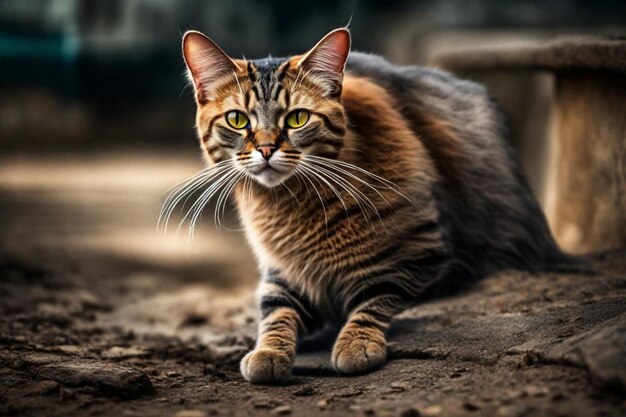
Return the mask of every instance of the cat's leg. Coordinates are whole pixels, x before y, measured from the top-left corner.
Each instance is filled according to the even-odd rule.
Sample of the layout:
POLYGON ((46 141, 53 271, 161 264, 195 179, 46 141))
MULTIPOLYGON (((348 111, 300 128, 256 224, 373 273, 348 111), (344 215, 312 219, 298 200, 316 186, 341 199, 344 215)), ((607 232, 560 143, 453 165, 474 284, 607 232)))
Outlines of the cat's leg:
POLYGON ((290 376, 293 363, 295 359, 296 347, 298 337, 310 331, 315 316, 311 305, 305 296, 299 294, 288 286, 274 271, 269 273, 259 287, 259 296, 261 319, 259 325, 258 337, 255 348, 243 358, 240 366, 241 372, 245 379, 253 383, 269 383, 286 381, 290 376))
POLYGON ((385 333, 395 315, 402 311, 406 306, 404 299, 393 295, 382 295, 365 301, 351 311, 347 321, 340 332, 334 346, 331 359, 333 366, 338 372, 348 374, 357 374, 366 372, 382 366, 386 360, 386 342, 385 333))

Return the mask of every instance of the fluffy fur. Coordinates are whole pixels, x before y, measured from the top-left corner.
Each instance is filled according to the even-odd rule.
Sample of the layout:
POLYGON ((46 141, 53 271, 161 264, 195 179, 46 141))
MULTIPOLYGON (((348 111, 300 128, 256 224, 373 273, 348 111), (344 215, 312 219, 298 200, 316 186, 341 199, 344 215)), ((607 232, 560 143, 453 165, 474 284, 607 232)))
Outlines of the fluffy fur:
POLYGON ((275 58, 251 61, 231 60, 212 41, 195 31, 184 36, 184 55, 195 87, 197 103, 197 127, 203 151, 210 167, 196 187, 212 183, 195 205, 196 213, 221 187, 234 192, 239 212, 262 275, 258 291, 260 318, 257 346, 241 361, 242 376, 255 383, 283 381, 289 377, 298 338, 315 331, 328 321, 343 324, 332 352, 332 362, 337 371, 350 374, 366 372, 385 363, 385 333, 394 315, 430 292, 468 282, 500 268, 542 269, 563 259, 550 234, 543 215, 531 193, 505 140, 500 116, 483 87, 434 69, 394 66, 378 56, 349 52, 350 40, 348 30, 340 29, 331 32, 306 54, 285 59, 275 58), (299 108, 310 112, 310 120, 302 127, 294 130, 285 125, 286 114, 299 108), (232 129, 223 115, 232 110, 242 111, 251 121, 245 129, 232 129), (272 149, 271 157, 265 158, 259 148, 272 149))

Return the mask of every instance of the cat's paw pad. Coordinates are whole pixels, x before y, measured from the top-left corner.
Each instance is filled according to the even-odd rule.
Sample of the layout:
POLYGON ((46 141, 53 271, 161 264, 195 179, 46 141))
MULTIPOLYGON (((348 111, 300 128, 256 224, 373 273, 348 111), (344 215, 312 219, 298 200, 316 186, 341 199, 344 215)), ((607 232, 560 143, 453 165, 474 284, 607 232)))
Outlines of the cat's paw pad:
POLYGON ((287 381, 290 377, 293 360, 289 355, 279 350, 267 348, 259 348, 248 353, 241 361, 240 368, 242 374, 245 379, 252 383, 274 383, 287 381))
POLYGON ((384 364, 386 359, 386 345, 384 341, 373 340, 362 338, 356 338, 346 339, 340 338, 336 343, 332 353, 332 363, 334 368, 339 372, 345 374, 362 374, 378 368, 384 364))

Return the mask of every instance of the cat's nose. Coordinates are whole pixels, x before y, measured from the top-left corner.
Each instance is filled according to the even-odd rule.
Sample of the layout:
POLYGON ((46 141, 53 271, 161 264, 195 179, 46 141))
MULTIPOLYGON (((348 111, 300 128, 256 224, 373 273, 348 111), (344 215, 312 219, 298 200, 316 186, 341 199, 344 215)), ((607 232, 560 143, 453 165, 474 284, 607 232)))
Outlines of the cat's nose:
POLYGON ((262 155, 266 160, 269 160, 272 155, 277 148, 275 145, 271 144, 265 144, 261 145, 258 145, 256 148, 262 155))

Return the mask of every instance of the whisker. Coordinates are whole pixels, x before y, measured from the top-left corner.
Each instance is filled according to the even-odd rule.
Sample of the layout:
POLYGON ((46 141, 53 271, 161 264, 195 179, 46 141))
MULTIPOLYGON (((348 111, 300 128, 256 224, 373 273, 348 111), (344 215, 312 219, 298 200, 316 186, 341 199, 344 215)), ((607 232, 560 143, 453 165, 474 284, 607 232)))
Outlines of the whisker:
POLYGON ((388 189, 390 189, 413 205, 418 208, 423 208, 412 199, 403 193, 398 185, 384 178, 379 176, 353 164, 347 163, 347 162, 318 156, 310 155, 306 155, 305 158, 310 159, 314 159, 322 161, 331 164, 338 165, 345 168, 353 169, 386 185, 388 189))
POLYGON ((200 188, 218 174, 224 169, 227 161, 222 161, 225 163, 219 163, 203 170, 196 174, 192 177, 168 189, 171 190, 165 200, 160 211, 157 223, 157 230, 162 228, 166 234, 167 231, 169 220, 174 209, 185 196, 188 196, 186 200, 198 189, 200 188))
POLYGON ((229 184, 225 187, 219 197, 215 212, 215 218, 217 221, 217 225, 219 229, 224 225, 220 219, 220 211, 221 213, 221 218, 224 218, 225 210, 228 199, 233 189, 242 178, 246 176, 245 172, 240 172, 240 174, 232 179, 229 184), (221 201, 221 211, 220 208, 220 199, 221 201))
POLYGON ((242 88, 240 83, 236 72, 234 70, 233 72, 234 76, 240 91, 242 97, 245 97, 245 95, 242 88))
POLYGON ((340 165, 344 167, 356 170, 378 181, 383 183, 388 186, 398 190, 401 188, 391 181, 364 169, 358 166, 344 161, 313 155, 305 155, 304 157, 308 159, 314 159, 326 162, 331 164, 340 165))
POLYGON ((298 206, 302 206, 301 205, 299 201, 295 195, 289 187, 283 182, 280 184, 285 188, 286 188, 298 205, 298 206))
POLYGON ((341 198, 341 193, 331 184, 324 178, 316 174, 315 171, 312 166, 304 161, 302 161, 302 168, 308 169, 312 171, 310 172, 317 177, 318 177, 324 181, 331 190, 335 194, 342 205, 346 214, 348 214, 348 210, 346 205, 342 197, 341 198))
POLYGON ((306 172, 300 170, 305 167, 302 165, 297 167, 296 166, 296 171, 298 171, 302 173, 303 179, 304 179, 308 180, 319 199, 322 206, 325 219, 325 223, 326 231, 327 232, 328 219, 326 209, 326 207, 320 193, 319 192, 315 186, 312 181, 306 174, 306 172))
MULTIPOLYGON (((346 185, 346 184, 339 180, 337 180, 338 176, 332 176, 319 170, 319 167, 314 167, 309 165, 309 169, 316 172, 318 176, 322 178, 327 177, 332 180, 346 191, 355 201, 361 211, 363 216, 370 227, 375 230, 371 224, 363 206, 363 204, 367 204, 358 194, 354 194, 346 185)), ((369 207, 372 211, 376 211, 375 206, 369 207)), ((324 180, 327 184, 332 187, 325 179, 324 180)), ((354 188, 351 184, 347 184, 354 188)))
POLYGON ((365 181, 353 174, 343 168, 324 163, 319 165, 325 166, 328 169, 333 169, 338 171, 363 184, 375 192, 378 196, 382 198, 389 207, 394 208, 394 207, 385 197, 382 193, 371 184, 365 181))
POLYGON ((208 189, 204 191, 187 212, 179 224, 177 231, 178 233, 188 218, 189 220, 189 234, 188 239, 193 238, 194 236, 195 226, 200 215, 206 205, 215 194, 225 184, 232 178, 232 176, 237 174, 234 167, 232 167, 221 175, 219 179, 212 184, 208 189))

